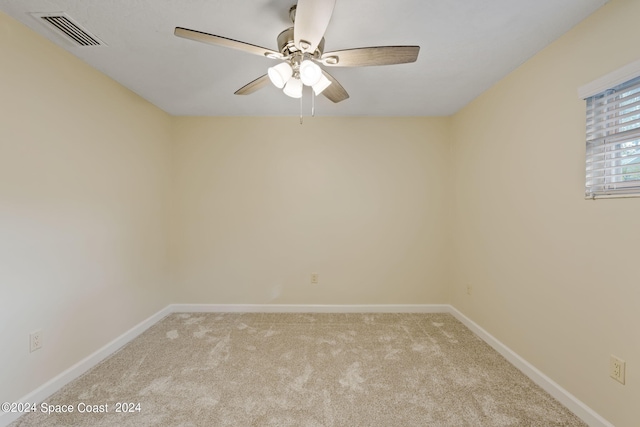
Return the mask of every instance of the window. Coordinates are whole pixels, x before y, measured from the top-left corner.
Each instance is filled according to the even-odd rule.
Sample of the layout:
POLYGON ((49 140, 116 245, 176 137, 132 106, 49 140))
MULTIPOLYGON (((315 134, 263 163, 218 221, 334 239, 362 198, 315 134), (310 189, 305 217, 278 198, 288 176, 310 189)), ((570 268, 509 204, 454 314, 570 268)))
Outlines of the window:
POLYGON ((601 92, 587 98, 586 137, 586 188, 585 195, 588 199, 604 196, 625 196, 634 195, 640 197, 640 76, 601 92))

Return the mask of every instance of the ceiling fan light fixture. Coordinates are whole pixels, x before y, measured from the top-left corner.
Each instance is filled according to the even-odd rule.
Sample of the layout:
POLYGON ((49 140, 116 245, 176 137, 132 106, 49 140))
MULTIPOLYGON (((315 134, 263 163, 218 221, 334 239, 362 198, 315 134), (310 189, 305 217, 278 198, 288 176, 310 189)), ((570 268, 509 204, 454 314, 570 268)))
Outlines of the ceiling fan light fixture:
POLYGON ((296 78, 290 78, 284 87, 283 92, 288 96, 294 98, 302 98, 303 85, 300 79, 296 78))
POLYGON ((318 83, 323 76, 321 68, 311 60, 306 59, 301 62, 299 71, 300 73, 300 79, 304 85, 312 86, 318 83))
POLYGON ((313 91, 316 96, 320 95, 330 84, 331 86, 331 81, 326 77, 325 77, 322 73, 318 82, 312 86, 313 91))
POLYGON ((284 62, 279 64, 268 69, 268 75, 272 83, 281 90, 290 79, 293 74, 293 70, 289 63, 284 62))

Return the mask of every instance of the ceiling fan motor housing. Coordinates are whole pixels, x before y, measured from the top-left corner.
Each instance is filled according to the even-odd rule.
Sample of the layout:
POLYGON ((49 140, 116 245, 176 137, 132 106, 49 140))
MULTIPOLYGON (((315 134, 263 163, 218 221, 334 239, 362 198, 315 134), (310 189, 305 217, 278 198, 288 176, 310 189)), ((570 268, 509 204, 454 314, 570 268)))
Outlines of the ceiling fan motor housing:
MULTIPOLYGON (((281 32, 278 36, 277 39, 278 50, 285 56, 290 56, 302 51, 295 45, 294 40, 294 29, 295 28, 291 27, 281 32)), ((325 41, 324 36, 319 43, 318 46, 312 56, 315 58, 320 58, 324 51, 324 47, 325 41)))

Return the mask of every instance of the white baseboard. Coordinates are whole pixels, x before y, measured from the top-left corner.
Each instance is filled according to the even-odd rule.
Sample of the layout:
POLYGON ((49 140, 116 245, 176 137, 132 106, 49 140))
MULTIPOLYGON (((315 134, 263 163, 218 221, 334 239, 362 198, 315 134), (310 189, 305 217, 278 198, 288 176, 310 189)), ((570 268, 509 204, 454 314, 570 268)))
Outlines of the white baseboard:
POLYGON ((173 304, 169 306, 172 313, 181 312, 249 312, 254 313, 258 312, 265 313, 450 313, 450 305, 444 304, 432 304, 362 305, 313 305, 291 304, 173 304))
MULTIPOLYGON (((67 384, 76 379, 89 370, 114 353, 123 346, 138 336, 157 322, 171 313, 169 305, 163 309, 141 322, 123 334, 88 356, 25 396, 15 402, 23 402, 40 403, 67 384)), ((0 414, 0 427, 5 427, 20 417, 22 413, 13 413, 9 412, 0 414)))
MULTIPOLYGON (((586 405, 486 331, 451 305, 445 304, 351 305, 319 305, 259 304, 171 304, 145 320, 32 392, 23 397, 19 402, 42 402, 52 394, 90 369, 112 354, 166 316, 172 313, 183 312, 228 312, 301 313, 449 313, 457 319, 532 380, 585 422, 592 427, 615 427, 586 405)), ((0 414, 0 427, 5 427, 20 417, 19 413, 0 414)))
POLYGON ((614 427, 614 426, 566 390, 505 345, 455 308, 453 306, 449 306, 450 313, 457 319, 522 372, 534 382, 551 395, 591 427, 614 427))

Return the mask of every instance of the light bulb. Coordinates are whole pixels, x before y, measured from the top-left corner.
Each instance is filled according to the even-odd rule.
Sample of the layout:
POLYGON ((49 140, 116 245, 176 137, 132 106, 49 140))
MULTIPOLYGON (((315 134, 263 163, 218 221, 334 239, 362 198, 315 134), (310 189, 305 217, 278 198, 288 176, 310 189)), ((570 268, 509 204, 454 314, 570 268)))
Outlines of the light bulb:
POLYGON ((302 94, 303 86, 301 80, 296 78, 290 78, 284 87, 283 92, 287 95, 293 98, 301 98, 302 94))
POLYGON ((274 85, 280 89, 284 87, 287 82, 291 77, 293 73, 292 67, 286 61, 268 69, 268 75, 271 81, 274 85))
POLYGON ((322 71, 320 67, 311 60, 305 59, 300 65, 300 70, 299 68, 300 75, 300 79, 304 85, 311 86, 315 85, 319 81, 322 76, 322 71))
POLYGON ((322 74, 321 74, 320 78, 318 82, 312 86, 314 92, 316 96, 320 95, 330 84, 331 86, 331 81, 322 74))

